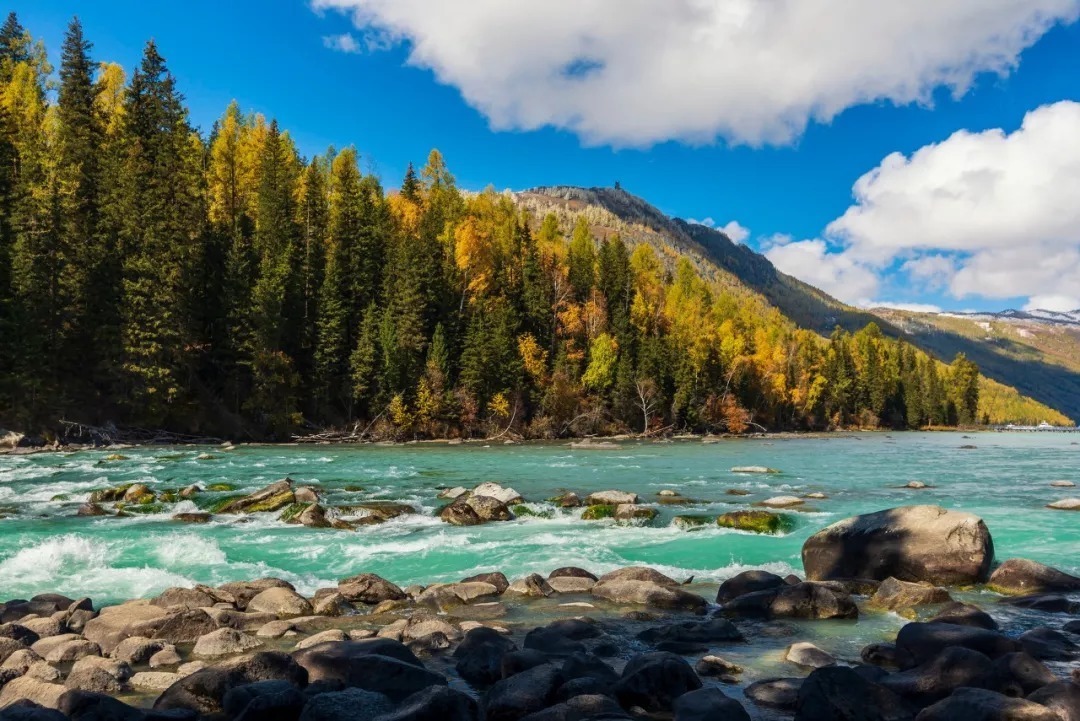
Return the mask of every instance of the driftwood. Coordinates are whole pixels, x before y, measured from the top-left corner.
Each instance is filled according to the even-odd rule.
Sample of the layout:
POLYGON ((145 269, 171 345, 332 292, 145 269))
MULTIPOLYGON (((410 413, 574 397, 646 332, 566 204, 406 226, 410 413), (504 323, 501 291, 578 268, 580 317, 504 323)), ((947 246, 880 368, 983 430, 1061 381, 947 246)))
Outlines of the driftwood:
POLYGON ((148 429, 133 427, 119 427, 111 423, 104 426, 98 426, 67 420, 59 420, 64 429, 64 437, 66 441, 84 442, 99 445, 136 444, 174 445, 179 444, 215 444, 223 442, 221 438, 177 433, 160 429, 148 429))
POLYGON ((354 423, 351 428, 346 430, 336 429, 328 429, 309 434, 290 436, 295 443, 336 443, 363 442, 374 425, 385 415, 385 411, 378 415, 361 430, 359 422, 354 423))

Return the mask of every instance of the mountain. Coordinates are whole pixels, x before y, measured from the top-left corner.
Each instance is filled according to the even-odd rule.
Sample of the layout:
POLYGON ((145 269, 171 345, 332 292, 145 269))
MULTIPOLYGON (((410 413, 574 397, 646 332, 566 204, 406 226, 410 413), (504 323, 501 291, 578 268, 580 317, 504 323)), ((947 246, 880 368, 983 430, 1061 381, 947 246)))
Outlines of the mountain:
MULTIPOLYGON (((689 257, 701 274, 738 293, 754 295, 798 325, 826 336, 837 327, 853 332, 874 321, 887 336, 905 339, 948 362, 960 351, 978 364, 984 376, 983 394, 1004 404, 1019 402, 1017 391, 1072 418, 1080 418, 1080 312, 1068 313, 1009 311, 999 314, 920 314, 884 309, 865 310, 849 306, 818 289, 778 270, 767 258, 744 245, 735 243, 723 231, 668 216, 641 198, 619 188, 586 188, 571 186, 547 186, 514 193, 515 201, 538 218, 553 212, 564 227, 571 227, 578 217, 584 215, 598 240, 618 232, 631 247, 645 242, 657 249, 671 269, 680 256, 689 257)), ((1068 420, 1056 415, 1057 422, 1068 420)))
POLYGON ((1023 393, 1061 411, 1074 419, 1080 418, 1080 311, 1065 312, 1008 310, 997 313, 920 313, 891 309, 875 309, 873 313, 911 338, 922 347, 942 357, 949 357, 961 351, 979 365, 983 374, 1016 388, 1023 393))

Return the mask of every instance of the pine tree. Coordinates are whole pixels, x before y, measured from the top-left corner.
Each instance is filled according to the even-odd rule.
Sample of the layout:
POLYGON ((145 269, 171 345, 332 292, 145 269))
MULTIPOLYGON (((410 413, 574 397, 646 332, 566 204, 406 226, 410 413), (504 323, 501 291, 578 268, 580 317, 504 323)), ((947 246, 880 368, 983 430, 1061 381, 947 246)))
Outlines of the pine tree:
POLYGON ((587 222, 584 216, 580 216, 574 229, 569 248, 568 261, 568 277, 576 300, 582 302, 587 299, 595 281, 596 254, 594 241, 587 222))
MULTIPOLYGON (((326 172, 323 159, 317 157, 305 168, 300 183, 297 223, 299 227, 300 239, 299 281, 300 313, 297 365, 298 373, 302 379, 310 379, 314 374, 315 363, 314 356, 318 336, 319 300, 325 272, 327 239, 329 219, 326 172)), ((308 397, 314 388, 308 387, 308 397)))
POLYGON ((188 397, 189 372, 193 363, 188 346, 194 338, 190 295, 200 247, 194 212, 198 207, 192 170, 192 139, 181 97, 161 55, 152 40, 146 47, 139 69, 134 73, 125 101, 125 130, 129 145, 124 172, 124 221, 120 232, 123 260, 122 341, 128 400, 133 418, 152 425, 177 422, 188 397))

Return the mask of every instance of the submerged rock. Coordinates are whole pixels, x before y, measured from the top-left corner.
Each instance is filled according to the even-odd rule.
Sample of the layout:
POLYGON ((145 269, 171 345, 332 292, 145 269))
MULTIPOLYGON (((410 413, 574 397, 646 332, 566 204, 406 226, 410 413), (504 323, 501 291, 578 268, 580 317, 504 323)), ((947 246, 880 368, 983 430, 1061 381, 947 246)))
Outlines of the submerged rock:
POLYGON ((755 682, 746 687, 745 694, 753 703, 759 706, 787 711, 793 711, 797 703, 799 690, 804 680, 800 678, 772 678, 755 682))
POLYGON ((805 500, 794 496, 779 496, 760 501, 757 505, 774 508, 784 508, 797 506, 805 504, 805 500))
POLYGON ((731 473, 754 474, 778 474, 782 471, 764 466, 736 466, 731 469, 731 473))
POLYGON ((902 581, 955 585, 976 583, 986 579, 993 556, 993 542, 984 522, 976 516, 935 506, 909 506, 849 518, 834 524, 811 536, 802 547, 802 559, 808 580, 859 578, 883 580, 891 576, 902 581))
POLYGON ((592 588, 591 595, 619 604, 634 604, 674 610, 703 611, 707 605, 704 598, 677 587, 665 586, 651 581, 631 580, 601 580, 592 588))
POLYGON ((287 478, 269 485, 260 490, 245 496, 231 500, 218 509, 218 513, 246 513, 269 512, 277 511, 297 502, 292 489, 292 480, 287 478))
POLYGON ((726 513, 717 517, 716 522, 719 527, 765 534, 778 534, 790 531, 794 525, 788 517, 784 515, 762 510, 745 510, 726 513))
POLYGON ((821 668, 836 665, 836 658, 809 642, 798 642, 788 647, 785 653, 785 660, 800 666, 812 668, 821 668))
POLYGON ((1006 696, 992 691, 974 688, 960 688, 948 697, 923 710, 918 717, 919 721, 1062 721, 1062 717, 1053 710, 1032 701, 1006 696))
POLYGON ((692 531, 701 529, 709 526, 716 521, 713 516, 699 515, 681 515, 673 517, 672 525, 684 531, 692 531))
POLYGON ((1047 508, 1058 510, 1069 510, 1073 511, 1080 510, 1080 498, 1066 498, 1047 504, 1047 508))

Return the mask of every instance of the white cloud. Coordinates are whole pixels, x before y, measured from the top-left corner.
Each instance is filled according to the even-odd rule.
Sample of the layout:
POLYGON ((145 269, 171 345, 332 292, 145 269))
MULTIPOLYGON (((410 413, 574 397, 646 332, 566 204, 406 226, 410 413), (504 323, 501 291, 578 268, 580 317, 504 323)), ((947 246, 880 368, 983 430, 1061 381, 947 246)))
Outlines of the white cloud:
POLYGON ((687 222, 691 224, 699 225, 711 228, 715 228, 716 224, 715 220, 711 217, 707 217, 701 220, 693 219, 688 219, 687 222))
POLYGON ((831 252, 825 241, 820 239, 795 240, 785 236, 775 236, 765 242, 765 256, 781 271, 798 278, 846 302, 858 305, 868 305, 879 289, 879 279, 874 269, 858 263, 845 253, 831 252))
POLYGON ((901 3, 860 0, 642 0, 614 3, 610 0, 547 0, 541 3, 500 0, 312 0, 315 11, 336 10, 349 15, 359 30, 408 45, 410 64, 432 70, 439 81, 458 88, 467 102, 485 114, 496 129, 533 129, 549 125, 575 132, 590 144, 645 146, 670 139, 705 143, 721 137, 738 144, 784 144, 798 137, 811 119, 826 122, 848 107, 883 100, 899 103, 929 102, 933 89, 944 86, 962 95, 979 72, 1007 73, 1017 64, 1019 54, 1058 21, 1072 22, 1080 12, 1080 0, 907 0, 901 3))
POLYGON ((719 229, 728 236, 731 241, 737 244, 741 244, 750 236, 750 230, 736 221, 732 220, 719 229))
POLYGON ((1034 310, 1045 310, 1061 312, 1067 312, 1080 310, 1080 296, 1072 295, 1038 295, 1030 298, 1028 303, 1024 306, 1023 310, 1029 311, 1034 310))
POLYGON ((944 288, 953 298, 978 297, 994 299, 1037 296, 1059 307, 1080 288, 1080 204, 1076 190, 1080 185, 1080 103, 1064 101, 1028 112, 1020 128, 1009 134, 998 128, 977 133, 960 131, 940 143, 921 148, 910 157, 893 153, 854 185, 855 204, 827 227, 825 236, 850 263, 884 271, 896 261, 907 258, 902 267, 912 282, 924 288, 944 288))
POLYGON ((325 36, 322 38, 324 47, 335 51, 353 54, 360 53, 362 49, 361 45, 351 33, 341 33, 343 34, 325 36))

